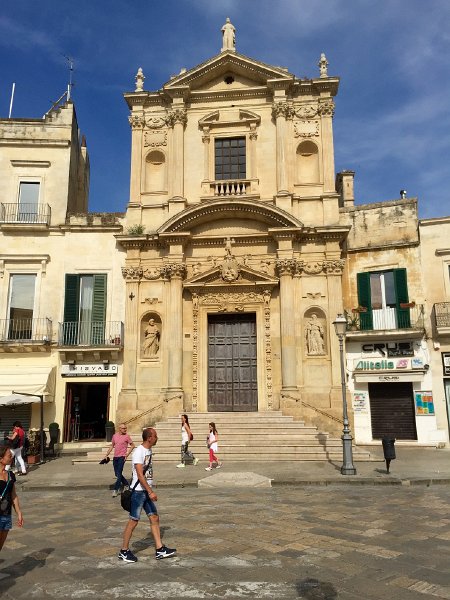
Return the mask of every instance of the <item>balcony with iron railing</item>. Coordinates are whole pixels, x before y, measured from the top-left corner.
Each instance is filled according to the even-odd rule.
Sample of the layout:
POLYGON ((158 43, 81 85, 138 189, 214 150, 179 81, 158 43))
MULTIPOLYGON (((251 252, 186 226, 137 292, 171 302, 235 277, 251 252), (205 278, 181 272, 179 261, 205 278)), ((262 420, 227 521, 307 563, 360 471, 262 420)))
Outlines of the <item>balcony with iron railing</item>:
POLYGON ((58 344, 60 347, 93 348, 119 348, 123 347, 123 339, 124 329, 123 322, 119 321, 109 321, 105 322, 99 321, 89 321, 85 322, 65 322, 59 323, 59 331, 58 344))
POLYGON ((52 321, 47 318, 19 318, 15 319, 0 319, 0 345, 4 348, 9 346, 26 345, 47 345, 51 343, 52 337, 52 321))
POLYGON ((0 203, 0 224, 41 225, 49 226, 51 217, 51 207, 47 204, 41 204, 37 205, 33 203, 0 203))
POLYGON ((402 304, 398 307, 389 307, 369 310, 361 307, 357 309, 349 310, 345 311, 347 319, 347 337, 351 337, 360 338, 368 335, 375 336, 382 334, 384 336, 393 334, 398 337, 411 336, 419 336, 423 334, 425 324, 424 311, 424 306, 413 303, 402 304))
POLYGON ((450 302, 441 302, 439 303, 435 303, 433 307, 434 324, 439 335, 450 335, 450 302))

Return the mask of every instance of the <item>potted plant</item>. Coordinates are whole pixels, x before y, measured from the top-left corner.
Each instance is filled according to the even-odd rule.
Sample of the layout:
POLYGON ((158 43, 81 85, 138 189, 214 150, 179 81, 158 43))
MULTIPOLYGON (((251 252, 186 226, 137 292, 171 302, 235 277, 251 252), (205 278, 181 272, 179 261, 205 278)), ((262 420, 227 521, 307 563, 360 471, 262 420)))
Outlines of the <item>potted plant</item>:
POLYGON ((347 320, 347 329, 353 331, 355 331, 359 329, 359 325, 360 321, 358 314, 360 313, 355 313, 354 309, 353 309, 351 314, 346 311, 344 311, 345 316, 347 320))
POLYGON ((108 442, 110 442, 115 432, 115 426, 114 422, 110 421, 107 421, 105 426, 106 440, 108 442))
POLYGON ((29 430, 28 435, 28 442, 29 440, 27 455, 27 462, 29 465, 39 463, 40 459, 40 446, 41 448, 40 439, 40 430, 32 429, 34 430, 29 430))
POLYGON ((367 307, 361 306, 357 306, 357 307, 352 309, 352 312, 355 313, 363 313, 367 312, 367 307))
POLYGON ((409 302, 406 302, 400 303, 400 308, 403 309, 414 308, 415 306, 415 302, 413 301, 409 302))

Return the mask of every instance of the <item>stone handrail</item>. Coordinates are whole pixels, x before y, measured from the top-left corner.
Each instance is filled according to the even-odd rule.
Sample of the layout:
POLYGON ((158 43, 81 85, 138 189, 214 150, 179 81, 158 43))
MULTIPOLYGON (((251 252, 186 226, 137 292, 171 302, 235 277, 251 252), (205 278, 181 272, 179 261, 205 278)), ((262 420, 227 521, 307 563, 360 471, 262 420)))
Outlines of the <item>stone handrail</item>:
POLYGON ((337 422, 343 425, 343 420, 338 418, 333 415, 314 406, 302 400, 286 394, 282 394, 282 398, 286 398, 299 402, 304 406, 309 408, 319 413, 327 418, 337 422))

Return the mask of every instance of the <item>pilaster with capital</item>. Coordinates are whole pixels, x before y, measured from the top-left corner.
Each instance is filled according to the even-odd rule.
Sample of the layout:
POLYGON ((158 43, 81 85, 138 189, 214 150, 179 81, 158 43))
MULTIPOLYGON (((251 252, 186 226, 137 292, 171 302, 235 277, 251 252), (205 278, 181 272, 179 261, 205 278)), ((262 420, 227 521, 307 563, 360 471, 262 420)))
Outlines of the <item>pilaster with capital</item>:
POLYGON ((143 132, 145 121, 144 115, 133 113, 128 117, 132 132, 131 155, 130 197, 130 202, 137 202, 140 200, 142 159, 141 161, 142 154, 143 132))
POLYGON ((297 388, 296 367, 295 323, 295 317, 294 286, 293 277, 296 272, 296 261, 293 259, 276 260, 276 270, 280 280, 280 311, 281 345, 281 351, 282 389, 293 389, 297 388))
MULTIPOLYGON (((332 328, 331 323, 337 315, 343 313, 342 276, 345 263, 344 259, 337 259, 333 260, 324 260, 324 270, 327 275, 327 291, 329 300, 330 332, 332 328)), ((339 343, 336 335, 332 332, 331 338, 332 370, 332 386, 339 386, 341 382, 339 347, 339 343)))
POLYGON ((292 118, 292 107, 285 101, 275 101, 272 106, 272 114, 276 122, 276 157, 277 179, 277 194, 288 194, 287 161, 287 134, 286 119, 292 118))
POLYGON ((183 355, 183 329, 182 306, 183 280, 186 274, 187 270, 185 263, 169 263, 164 266, 164 276, 170 281, 169 294, 170 318, 168 322, 168 353, 169 357, 168 366, 168 388, 173 391, 182 389, 183 355))
POLYGON ((335 103, 331 97, 319 99, 318 112, 321 118, 322 145, 323 147, 323 163, 324 185, 324 192, 335 192, 335 175, 334 154, 333 137, 332 120, 334 115, 335 103))
POLYGON ((172 142, 173 146, 172 151, 172 161, 171 165, 172 169, 173 195, 174 198, 184 198, 184 129, 187 122, 187 112, 184 106, 174 108, 168 111, 166 121, 169 126, 173 129, 172 142))
POLYGON ((249 141, 250 149, 250 162, 249 176, 252 180, 257 177, 256 168, 256 142, 258 135, 255 122, 250 125, 249 141))
POLYGON ((124 268, 122 271, 123 275, 126 280, 125 328, 124 343, 123 378, 123 389, 126 391, 136 391, 137 352, 139 345, 138 318, 138 309, 139 303, 138 299, 139 293, 139 283, 142 273, 142 269, 136 268, 124 268))
POLYGON ((202 140, 204 147, 204 174, 203 178, 204 182, 209 182, 209 173, 210 151, 210 127, 202 127, 202 140))

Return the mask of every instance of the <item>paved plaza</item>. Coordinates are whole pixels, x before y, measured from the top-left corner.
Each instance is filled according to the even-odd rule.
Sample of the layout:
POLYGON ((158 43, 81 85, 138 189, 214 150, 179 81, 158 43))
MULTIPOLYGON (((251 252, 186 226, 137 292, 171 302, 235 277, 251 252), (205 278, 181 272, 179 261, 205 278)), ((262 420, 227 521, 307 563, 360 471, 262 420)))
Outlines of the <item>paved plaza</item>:
POLYGON ((178 549, 178 557, 160 561, 155 560, 153 546, 146 519, 136 529, 132 547, 139 559, 136 564, 125 564, 116 558, 127 516, 109 490, 96 489, 21 491, 26 527, 11 532, 0 558, 0 589, 5 599, 34 598, 142 598, 163 600, 208 598, 341 599, 366 599, 415 600, 450 598, 450 520, 448 513, 450 486, 380 486, 375 485, 345 486, 330 485, 302 487, 286 486, 258 489, 159 488, 158 493, 164 543, 178 549))

